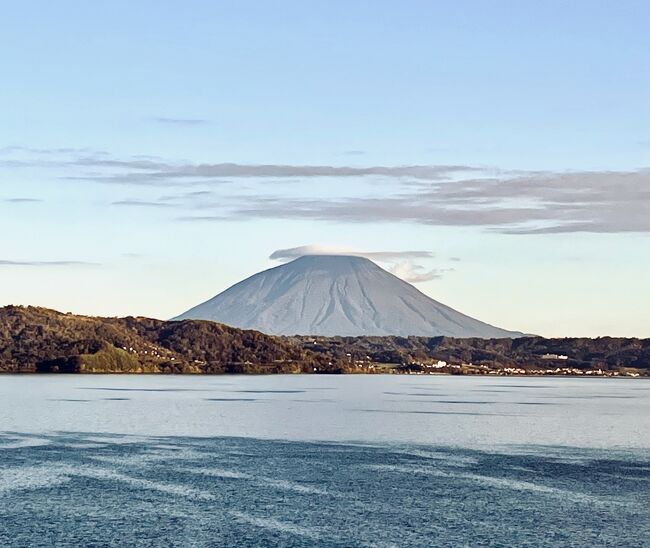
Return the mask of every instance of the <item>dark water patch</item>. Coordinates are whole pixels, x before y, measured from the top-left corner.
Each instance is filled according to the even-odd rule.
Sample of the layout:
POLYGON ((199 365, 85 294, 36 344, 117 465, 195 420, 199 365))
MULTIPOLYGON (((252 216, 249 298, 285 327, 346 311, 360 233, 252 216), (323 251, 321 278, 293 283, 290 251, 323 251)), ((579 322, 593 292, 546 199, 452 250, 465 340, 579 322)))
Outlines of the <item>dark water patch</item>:
POLYGON ((648 463, 629 464, 623 467, 623 468, 627 470, 631 470, 635 472, 641 472, 646 473, 650 478, 650 462, 646 462, 648 463))
POLYGON ((336 402, 336 400, 323 398, 324 399, 295 399, 287 400, 292 402, 309 403, 332 403, 336 402))
POLYGON ((373 409, 359 409, 358 411, 369 413, 403 414, 433 415, 458 415, 481 416, 515 416, 511 414, 494 413, 474 412, 438 411, 410 410, 395 410, 373 409))
POLYGON ((297 389, 243 389, 241 390, 236 390, 235 392, 243 393, 278 394, 288 394, 305 393, 307 390, 297 389))
POLYGON ((205 398, 202 400, 206 401, 225 402, 253 402, 264 401, 258 398, 205 398))
MULTIPOLYGON (((409 404, 417 403, 428 404, 426 403, 447 404, 454 405, 458 404, 460 405, 464 404, 473 405, 491 405, 499 403, 510 403, 508 402, 502 402, 482 400, 453 400, 431 399, 419 399, 415 400, 411 399, 391 399, 386 401, 396 402, 411 403, 409 404)), ((430 397, 433 395, 429 394, 426 396, 430 397)))
POLYGON ((82 390, 111 391, 136 392, 208 392, 214 390, 202 389, 195 389, 173 388, 134 388, 112 387, 77 387, 77 389, 82 390))
POLYGON ((520 384, 499 384, 495 385, 490 385, 495 387, 512 388, 538 389, 546 389, 553 388, 557 389, 557 387, 548 385, 540 385, 520 384))
POLYGON ((386 391, 382 394, 389 395, 401 395, 405 396, 426 397, 430 397, 434 394, 429 393, 409 392, 400 392, 386 391))
POLYGON ((103 401, 130 401, 131 399, 132 398, 118 397, 112 397, 110 398, 102 398, 103 401))
POLYGON ((493 404, 498 403, 494 401, 476 400, 431 400, 432 402, 448 404, 471 404, 476 405, 493 404))
POLYGON ((623 395, 606 395, 590 394, 586 395, 585 394, 581 395, 545 395, 535 396, 541 399, 545 398, 552 399, 582 400, 609 399, 637 399, 633 396, 623 395))
POLYGON ((550 402, 530 402, 525 401, 521 402, 503 402, 501 403, 516 405, 537 406, 555 406, 562 405, 562 404, 550 402))
POLYGON ((619 473, 615 474, 607 473, 601 473, 601 476, 606 476, 615 480, 622 481, 631 481, 635 482, 642 481, 650 482, 650 475, 643 476, 629 475, 625 473, 619 473))
MULTIPOLYGON (((9 547, 42 545, 77 546, 358 546, 644 546, 650 533, 650 496, 647 482, 632 479, 650 477, 649 452, 626 452, 533 446, 497 450, 487 451, 413 444, 383 445, 280 441, 238 438, 133 437, 91 433, 62 433, 45 435, 50 443, 44 446, 19 446, 4 450, 0 474, 0 545, 9 547), (92 445, 95 439, 104 439, 105 446, 92 445)), ((31 438, 29 434, 0 435, 0 441, 31 438)))

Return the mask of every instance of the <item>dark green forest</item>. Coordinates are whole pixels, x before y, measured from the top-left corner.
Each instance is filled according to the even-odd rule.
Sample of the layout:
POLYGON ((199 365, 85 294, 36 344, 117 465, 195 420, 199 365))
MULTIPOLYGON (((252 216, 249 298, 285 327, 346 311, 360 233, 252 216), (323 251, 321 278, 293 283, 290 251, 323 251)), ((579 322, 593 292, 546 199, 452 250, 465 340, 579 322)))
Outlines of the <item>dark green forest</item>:
MULTIPOLYGON (((646 374, 650 373, 650 339, 620 338, 581 338, 547 339, 539 337, 525 337, 513 339, 460 339, 444 337, 275 337, 255 331, 238 329, 208 321, 164 321, 140 317, 108 318, 79 316, 36 307, 8 306, 0 309, 0 372, 118 373, 220 374, 327 373, 415 372, 441 360, 451 364, 481 364, 491 370, 516 367, 526 369, 562 367, 584 371, 601 369, 606 371, 633 370, 646 374)), ((465 368, 463 372, 481 372, 465 368)))

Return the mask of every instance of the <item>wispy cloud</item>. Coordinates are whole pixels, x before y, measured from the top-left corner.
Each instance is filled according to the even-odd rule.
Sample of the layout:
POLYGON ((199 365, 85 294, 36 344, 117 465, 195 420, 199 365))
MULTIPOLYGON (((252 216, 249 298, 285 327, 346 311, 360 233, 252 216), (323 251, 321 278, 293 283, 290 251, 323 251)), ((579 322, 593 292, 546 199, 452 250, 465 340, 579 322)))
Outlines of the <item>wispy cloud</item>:
POLYGON ((350 256, 358 256, 367 258, 371 260, 386 261, 421 258, 433 258, 433 252, 418 250, 394 251, 363 251, 347 248, 335 246, 326 246, 313 244, 298 247, 276 250, 268 257, 272 260, 276 260, 286 262, 307 255, 327 255, 350 256))
POLYGON ((304 179, 325 178, 381 177, 418 179, 431 181, 445 179, 452 173, 479 170, 468 166, 455 166, 451 165, 431 166, 377 166, 363 167, 311 165, 249 164, 226 163, 206 164, 176 164, 137 159, 123 160, 104 158, 84 157, 75 161, 76 166, 91 168, 110 168, 128 171, 119 173, 78 175, 74 178, 108 183, 112 182, 119 183, 124 182, 157 184, 191 179, 234 178, 254 178, 275 179, 300 178, 304 179))
POLYGON ((41 155, 54 155, 77 154, 94 152, 96 154, 103 153, 99 151, 93 151, 87 148, 59 147, 53 147, 49 148, 43 147, 32 147, 17 145, 11 145, 9 146, 0 147, 0 155, 24 154, 41 155))
POLYGON ((7 203, 15 203, 19 204, 24 203, 38 203, 43 201, 40 199, 24 197, 15 197, 13 198, 8 198, 1 201, 3 201, 7 203))
POLYGON ((445 273, 454 270, 449 268, 443 269, 427 269, 422 265, 417 264, 412 261, 400 261, 389 268, 389 271, 396 276, 411 283, 419 283, 441 278, 445 273))
POLYGON ((209 123, 208 119, 194 118, 185 118, 163 117, 154 117, 153 120, 158 123, 163 124, 169 125, 184 126, 191 126, 204 125, 209 123))
POLYGON ((230 215, 227 215, 195 215, 179 216, 175 218, 175 221, 192 223, 197 222, 227 222, 237 220, 230 215))
POLYGON ((72 266, 101 266, 100 263, 82 261, 66 260, 44 261, 24 261, 0 260, 0 267, 49 267, 72 266))
POLYGON ((138 207, 161 208, 166 208, 173 207, 174 204, 164 201, 148 201, 132 199, 125 199, 112 202, 111 205, 115 206, 128 207, 138 207))
POLYGON ((5 165, 26 166, 43 166, 43 156, 48 157, 47 164, 69 169, 70 174, 65 178, 106 183, 149 184, 153 185, 184 184, 193 180, 205 181, 220 178, 293 179, 343 178, 354 178, 377 177, 429 181, 443 180, 456 173, 484 171, 484 168, 464 165, 414 165, 354 167, 348 166, 276 164, 205 163, 179 162, 168 161, 160 158, 139 155, 125 158, 117 158, 100 151, 95 153, 77 149, 40 149, 21 147, 6 147, 5 151, 11 156, 10 152, 20 152, 19 157, 4 161, 5 165), (59 159, 49 158, 59 154, 59 159))
POLYGON ((416 283, 428 281, 441 277, 448 269, 427 269, 422 265, 415 262, 417 260, 434 258, 434 254, 428 251, 418 250, 390 251, 362 251, 343 247, 316 245, 311 244, 297 247, 277 250, 272 253, 269 258, 276 261, 287 262, 308 255, 320 255, 353 256, 364 257, 386 266, 391 273, 411 283, 416 283))

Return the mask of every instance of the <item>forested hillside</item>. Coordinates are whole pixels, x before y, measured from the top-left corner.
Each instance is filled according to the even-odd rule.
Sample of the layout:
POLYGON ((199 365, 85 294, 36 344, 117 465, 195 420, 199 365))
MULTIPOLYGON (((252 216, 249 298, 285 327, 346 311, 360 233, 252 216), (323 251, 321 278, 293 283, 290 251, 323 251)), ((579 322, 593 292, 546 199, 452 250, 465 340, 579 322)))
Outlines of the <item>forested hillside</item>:
POLYGON ((441 361, 451 364, 481 364, 483 369, 463 368, 464 373, 496 371, 506 368, 598 370, 613 371, 631 369, 650 374, 650 339, 618 338, 582 338, 548 339, 533 337, 495 339, 434 337, 283 337, 266 335, 257 331, 237 329, 214 322, 198 320, 164 321, 140 317, 108 318, 79 316, 36 307, 8 306, 0 309, 0 372, 135 373, 318 373, 412 372, 441 361))

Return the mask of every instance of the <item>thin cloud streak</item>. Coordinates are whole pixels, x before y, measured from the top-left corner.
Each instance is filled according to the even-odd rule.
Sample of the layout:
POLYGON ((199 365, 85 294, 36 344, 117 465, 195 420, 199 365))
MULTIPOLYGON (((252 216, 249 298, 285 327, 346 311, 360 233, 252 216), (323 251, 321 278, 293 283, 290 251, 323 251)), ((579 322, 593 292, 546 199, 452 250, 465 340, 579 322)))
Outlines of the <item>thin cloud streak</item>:
POLYGON ((100 263, 81 261, 68 260, 50 261, 22 261, 0 260, 0 267, 49 267, 72 266, 101 266, 100 263))
POLYGON ((467 166, 379 166, 361 167, 314 165, 240 164, 234 163, 202 164, 182 164, 178 165, 147 160, 119 160, 87 157, 77 159, 73 165, 91 168, 109 168, 133 170, 126 173, 119 173, 78 175, 73 178, 107 183, 134 182, 164 183, 181 179, 240 178, 339 178, 364 177, 372 176, 394 178, 407 178, 433 181, 446 179, 450 175, 457 172, 474 171, 480 169, 467 166))
POLYGON ((184 126, 191 126, 204 125, 209 123, 208 119, 192 118, 184 118, 162 117, 154 117, 153 120, 158 123, 163 124, 169 125, 184 126))
POLYGON ((306 245, 297 247, 277 250, 270 255, 268 259, 286 262, 307 255, 328 255, 351 256, 358 256, 367 258, 371 260, 386 261, 421 258, 434 258, 433 252, 418 250, 396 251, 362 251, 339 247, 316 245, 306 245))
POLYGON ((161 208, 165 208, 174 207, 174 204, 168 202, 162 201, 146 201, 140 200, 126 199, 112 202, 111 205, 115 206, 126 207, 138 207, 161 208))

